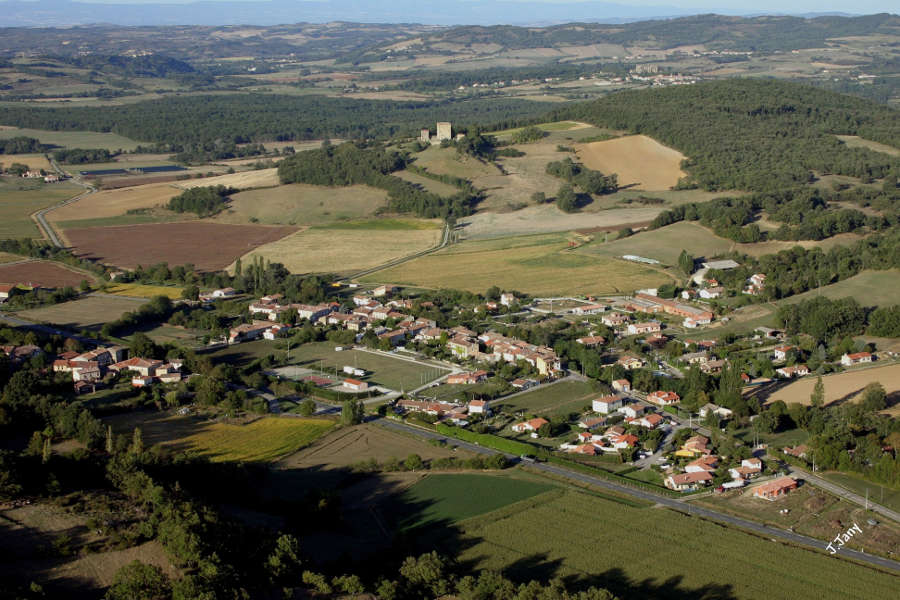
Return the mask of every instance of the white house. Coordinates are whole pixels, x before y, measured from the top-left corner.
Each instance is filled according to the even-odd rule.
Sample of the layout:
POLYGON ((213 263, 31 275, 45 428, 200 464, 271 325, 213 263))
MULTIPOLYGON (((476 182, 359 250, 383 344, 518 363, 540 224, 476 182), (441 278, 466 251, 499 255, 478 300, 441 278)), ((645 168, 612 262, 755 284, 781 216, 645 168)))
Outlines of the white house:
POLYGON ((597 398, 592 401, 592 410, 597 413, 604 414, 609 414, 619 409, 623 403, 621 397, 614 395, 602 396, 604 397, 597 398))
POLYGON ((841 364, 844 366, 851 366, 856 364, 869 363, 873 362, 873 355, 868 352, 858 352, 849 354, 845 353, 841 358, 841 364))

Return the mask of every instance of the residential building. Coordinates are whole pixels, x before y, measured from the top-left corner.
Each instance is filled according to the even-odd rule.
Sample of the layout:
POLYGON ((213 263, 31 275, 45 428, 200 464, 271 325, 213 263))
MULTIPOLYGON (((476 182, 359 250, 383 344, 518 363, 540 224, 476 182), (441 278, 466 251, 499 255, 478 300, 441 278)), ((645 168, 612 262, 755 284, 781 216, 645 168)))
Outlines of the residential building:
POLYGON ((620 379, 612 381, 612 388, 616 391, 624 393, 627 393, 631 391, 631 386, 630 382, 626 379, 620 379))
POLYGON ((393 285, 386 284, 377 287, 372 291, 373 296, 378 297, 389 297, 396 293, 399 288, 393 285))
POLYGON ((753 496, 773 501, 785 495, 798 487, 798 482, 790 477, 781 477, 781 478, 765 483, 754 489, 753 496))
POLYGON ((515 424, 510 428, 515 432, 520 433, 528 431, 536 432, 538 430, 544 425, 550 423, 546 419, 540 418, 535 418, 535 419, 515 424))
POLYGON ((482 414, 489 415, 491 412, 490 405, 490 401, 486 400, 473 400, 468 403, 468 410, 469 414, 482 414))
POLYGON ((661 326, 659 322, 652 322, 633 323, 629 324, 626 329, 628 335, 642 335, 661 332, 661 326))
POLYGON ((841 358, 841 364, 844 366, 851 366, 856 364, 871 363, 874 358, 872 354, 868 352, 858 352, 849 354, 845 353, 841 358))
POLYGON ((606 417, 598 417, 596 418, 589 418, 583 419, 578 422, 578 426, 589 431, 606 425, 607 421, 606 417))
POLYGON ((724 288, 720 286, 715 287, 704 288, 699 291, 699 296, 704 299, 713 299, 721 297, 724 293, 724 288))
POLYGON ((806 365, 797 365, 793 366, 782 367, 776 370, 777 374, 785 378, 801 377, 809 374, 810 372, 806 365))
POLYGON ((789 345, 783 345, 774 348, 773 353, 773 359, 777 361, 782 361, 786 360, 788 353, 795 348, 789 345))
POLYGON ((601 336, 586 336, 588 337, 577 338, 576 342, 587 347, 593 347, 604 344, 606 340, 601 336))
POLYGON ((482 369, 477 371, 452 374, 447 377, 446 383, 451 385, 456 384, 460 384, 467 385, 480 383, 487 380, 488 373, 482 369))
POLYGON ((641 368, 645 363, 644 359, 631 355, 624 355, 617 360, 617 364, 621 365, 625 370, 632 370, 641 368))
POLYGON ((151 378, 157 374, 157 370, 160 370, 164 363, 159 360, 136 357, 108 366, 111 371, 121 372, 126 370, 135 372, 142 376, 151 378))
POLYGON ((583 305, 575 307, 572 312, 577 315, 585 315, 596 314, 604 312, 608 309, 608 306, 603 304, 590 304, 588 305, 583 305))
POLYGON ((712 453, 711 449, 708 447, 709 439, 700 435, 695 435, 685 441, 681 448, 675 452, 675 456, 688 457, 696 457, 702 455, 708 455, 712 453))
POLYGON ((238 325, 230 330, 229 334, 228 343, 231 344, 257 339, 263 336, 264 331, 271 327, 271 323, 264 321, 254 321, 251 323, 238 325))
POLYGON ((657 428, 665 422, 664 418, 660 415, 652 413, 639 418, 636 422, 639 426, 652 430, 657 428))
POLYGON ((664 479, 665 486, 676 491, 692 491, 706 485, 714 479, 708 472, 702 472, 685 473, 670 475, 664 479))
POLYGON ((514 294, 510 293, 502 293, 500 296, 500 304, 508 307, 512 305, 516 302, 516 298, 514 294))
POLYGON ((609 414, 619 409, 622 405, 622 398, 615 395, 602 396, 604 397, 597 398, 592 401, 592 410, 597 413, 604 414, 609 414))
POLYGON ((368 389, 368 383, 358 380, 349 378, 343 380, 342 385, 347 388, 354 391, 363 391, 368 389))
POLYGON ((685 465, 685 472, 699 472, 714 473, 719 464, 719 457, 712 455, 707 456, 703 456, 690 462, 685 465))
POLYGON ((627 323, 631 320, 630 316, 620 313, 611 313, 607 315, 604 315, 601 319, 601 323, 608 326, 608 327, 615 328, 627 323))
POLYGON ((699 409, 699 416, 704 419, 709 413, 715 414, 721 418, 728 419, 733 416, 733 411, 729 409, 710 403, 708 403, 699 409))
POLYGON ((635 419, 640 418, 644 414, 648 407, 646 405, 638 403, 634 403, 630 404, 624 405, 618 409, 618 412, 624 415, 628 418, 635 419))
POLYGON ((660 390, 648 394, 647 399, 648 401, 661 406, 668 406, 680 402, 680 397, 677 393, 670 391, 664 391, 660 390))

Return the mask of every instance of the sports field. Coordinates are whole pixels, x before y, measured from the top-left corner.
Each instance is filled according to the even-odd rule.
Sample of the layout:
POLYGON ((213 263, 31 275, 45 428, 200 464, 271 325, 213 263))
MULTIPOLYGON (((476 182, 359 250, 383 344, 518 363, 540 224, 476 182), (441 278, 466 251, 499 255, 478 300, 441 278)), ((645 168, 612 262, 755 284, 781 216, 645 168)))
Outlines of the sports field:
POLYGON ((230 223, 241 223, 258 222, 266 224, 317 225, 339 221, 365 218, 374 214, 376 210, 386 205, 386 192, 363 185, 340 187, 317 186, 304 184, 291 184, 281 186, 244 191, 230 197, 227 209, 212 219, 217 222, 230 223))
POLYGON ((38 322, 46 322, 65 327, 77 329, 97 329, 105 323, 118 319, 122 314, 136 310, 144 301, 125 298, 90 296, 81 299, 42 308, 21 311, 16 314, 25 319, 38 322))
POLYGON ((440 243, 442 229, 429 221, 422 222, 430 225, 428 229, 414 229, 399 226, 380 228, 378 220, 359 228, 347 227, 316 227, 297 232, 282 239, 259 247, 243 257, 245 265, 255 256, 260 256, 274 262, 280 262, 293 273, 351 273, 383 264, 433 247, 440 243))
POLYGON ((897 577, 832 558, 820 553, 792 547, 668 510, 636 508, 571 490, 560 495, 548 494, 521 504, 480 516, 462 524, 464 531, 460 561, 471 561, 474 569, 502 571, 509 576, 524 581, 535 579, 546 581, 557 575, 579 584, 604 586, 620 597, 753 599, 772 597, 820 600, 824 598, 892 598, 896 591, 897 577))
POLYGON ((36 138, 42 143, 71 148, 97 149, 104 148, 113 151, 118 149, 127 150, 132 150, 141 143, 116 134, 85 131, 54 131, 19 128, 0 125, 0 138, 5 139, 22 136, 36 138))
POLYGON ((391 389, 414 389, 447 373, 448 369, 424 365, 390 355, 359 350, 334 351, 335 344, 328 342, 308 343, 290 350, 290 364, 308 368, 334 372, 339 376, 344 376, 342 370, 345 365, 366 370, 366 376, 357 378, 368 382, 372 385, 381 385, 391 389))
POLYGON ((676 150, 667 147, 647 136, 635 135, 609 140, 576 145, 576 152, 579 159, 585 166, 606 174, 617 173, 619 186, 632 186, 637 189, 648 190, 667 190, 677 184, 678 180, 686 175, 680 168, 681 162, 686 157, 676 150))
POLYGON ((649 287, 655 287, 671 279, 668 275, 646 266, 621 260, 594 257, 568 250, 568 238, 563 234, 547 234, 490 240, 465 241, 437 252, 364 277, 363 282, 385 282, 431 288, 453 288, 482 293, 492 286, 538 295, 547 294, 592 294, 626 292, 649 287))
POLYGON ((10 177, 0 179, 0 239, 21 238, 25 237, 36 238, 42 237, 40 231, 30 216, 32 213, 78 195, 84 189, 69 183, 45 184, 40 180, 28 180, 10 177))
POLYGON ((507 399, 501 399, 498 403, 502 404, 507 410, 520 411, 530 414, 567 414, 571 412, 580 412, 586 405, 590 407, 591 399, 599 395, 589 381, 566 380, 552 385, 541 386, 537 389, 523 393, 507 399))
POLYGON ((554 489, 554 487, 546 483, 515 478, 505 474, 430 474, 408 489, 403 495, 402 500, 409 505, 421 507, 411 518, 401 520, 401 527, 406 529, 423 526, 425 527, 455 522, 486 513, 554 489))

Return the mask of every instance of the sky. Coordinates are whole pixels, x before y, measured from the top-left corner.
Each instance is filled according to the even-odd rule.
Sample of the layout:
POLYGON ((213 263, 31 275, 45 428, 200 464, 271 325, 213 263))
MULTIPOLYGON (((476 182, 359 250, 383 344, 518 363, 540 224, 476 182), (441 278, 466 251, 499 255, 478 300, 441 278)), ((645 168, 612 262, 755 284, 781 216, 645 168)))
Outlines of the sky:
MULTIPOLYGON (((897 0, 832 0, 825 2, 821 0, 791 0, 787 2, 775 0, 755 0, 751 2, 744 0, 607 0, 611 4, 627 6, 674 6, 686 9, 695 9, 699 12, 707 12, 716 9, 727 9, 731 12, 742 14, 754 14, 766 12, 799 14, 805 13, 843 12, 853 14, 900 13, 900 5, 897 0)), ((74 0, 83 2, 121 4, 181 4, 198 2, 203 0, 74 0)), ((442 0, 441 4, 448 5, 457 3, 480 4, 498 4, 505 0, 442 0)), ((590 4, 594 0, 525 0, 545 4, 564 4, 581 3, 590 4)), ((216 0, 218 1, 263 2, 268 0, 216 0)), ((301 0, 327 3, 332 0, 301 0)))

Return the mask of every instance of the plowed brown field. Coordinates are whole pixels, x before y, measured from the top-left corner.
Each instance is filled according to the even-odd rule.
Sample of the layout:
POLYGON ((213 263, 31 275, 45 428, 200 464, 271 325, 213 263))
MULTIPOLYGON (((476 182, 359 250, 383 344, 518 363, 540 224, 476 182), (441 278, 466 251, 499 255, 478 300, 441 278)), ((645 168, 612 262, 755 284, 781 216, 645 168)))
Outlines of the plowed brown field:
POLYGON ((126 268, 165 262, 172 266, 190 263, 202 271, 222 269, 258 246, 276 241, 298 230, 291 226, 229 225, 209 223, 182 222, 177 223, 149 224, 69 229, 65 232, 76 254, 82 257, 126 268))
POLYGON ((85 274, 71 270, 55 263, 39 261, 31 261, 10 265, 0 265, 0 283, 21 284, 51 288, 70 286, 77 287, 83 279, 92 280, 93 278, 85 274))

